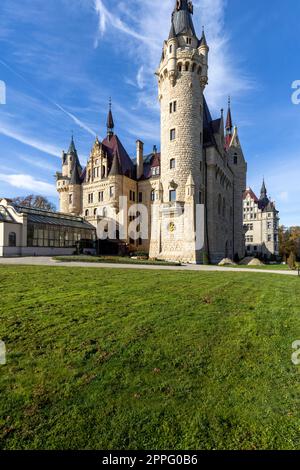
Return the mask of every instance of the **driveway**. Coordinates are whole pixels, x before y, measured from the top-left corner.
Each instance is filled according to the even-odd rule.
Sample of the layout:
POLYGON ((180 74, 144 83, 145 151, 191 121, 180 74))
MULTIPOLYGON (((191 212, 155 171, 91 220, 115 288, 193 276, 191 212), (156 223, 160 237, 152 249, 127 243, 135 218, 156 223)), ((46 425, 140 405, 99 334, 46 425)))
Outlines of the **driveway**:
POLYGON ((298 275, 297 271, 283 270, 271 270, 258 269, 236 268, 212 266, 194 265, 172 266, 146 265, 125 264, 105 263, 72 262, 61 262, 53 260, 51 257, 20 257, 16 258, 0 258, 0 265, 20 265, 43 266, 53 266, 76 267, 84 267, 100 269, 103 268, 121 269, 164 270, 189 271, 224 272, 234 272, 255 273, 272 274, 294 276, 298 275))

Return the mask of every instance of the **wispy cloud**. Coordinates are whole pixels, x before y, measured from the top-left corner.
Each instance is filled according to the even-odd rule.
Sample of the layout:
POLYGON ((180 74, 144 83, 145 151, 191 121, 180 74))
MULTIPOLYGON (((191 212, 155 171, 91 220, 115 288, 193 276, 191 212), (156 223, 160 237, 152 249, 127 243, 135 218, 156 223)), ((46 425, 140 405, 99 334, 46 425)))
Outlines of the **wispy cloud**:
POLYGON ((96 133, 87 125, 84 123, 73 114, 68 111, 64 108, 58 104, 53 102, 54 105, 66 115, 70 117, 73 121, 73 122, 86 131, 91 135, 94 137, 96 137, 96 133))
POLYGON ((32 194, 32 192, 36 194, 40 193, 47 196, 56 196, 56 190, 55 185, 44 182, 34 178, 32 176, 24 174, 0 174, 0 180, 16 188, 20 189, 29 190, 32 194))
POLYGON ((54 172, 57 171, 57 166, 49 164, 48 162, 43 159, 44 160, 35 158, 37 157, 22 156, 24 155, 20 156, 19 155, 19 159, 24 162, 31 166, 48 171, 54 172))
POLYGON ((33 148, 42 152, 56 157, 60 157, 61 151, 56 147, 50 144, 29 136, 20 131, 17 131, 1 123, 0 134, 15 140, 21 143, 33 148))
MULTIPOLYGON (((125 42, 128 55, 135 56, 138 69, 136 76, 136 80, 139 87, 143 91, 138 98, 139 103, 154 108, 153 103, 156 99, 156 91, 153 86, 155 82, 153 74, 159 63, 160 55, 163 42, 166 38, 170 27, 171 13, 174 6, 174 0, 146 0, 142 2, 134 0, 127 5, 124 13, 123 2, 114 6, 113 12, 106 0, 93 0, 95 9, 99 18, 99 26, 96 43, 97 46, 101 37, 108 33, 111 41, 119 41, 118 35, 109 33, 113 30, 128 37, 131 41, 125 42)), ((236 98, 253 87, 253 81, 239 67, 239 61, 230 51, 230 37, 226 34, 224 22, 226 4, 226 0, 200 0, 194 2, 194 22, 199 35, 201 30, 201 24, 205 25, 208 40, 210 48, 209 67, 209 84, 206 90, 206 96, 211 107, 215 111, 223 107, 229 93, 236 98)))

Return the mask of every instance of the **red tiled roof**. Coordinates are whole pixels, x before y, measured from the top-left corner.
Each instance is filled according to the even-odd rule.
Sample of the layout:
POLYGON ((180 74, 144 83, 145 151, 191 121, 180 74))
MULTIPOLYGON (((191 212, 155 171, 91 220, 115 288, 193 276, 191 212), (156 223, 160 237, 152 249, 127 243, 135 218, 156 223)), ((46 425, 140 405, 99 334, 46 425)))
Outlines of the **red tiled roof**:
POLYGON ((253 199, 257 204, 259 200, 251 188, 249 188, 245 190, 243 197, 243 199, 247 199, 246 198, 249 194, 252 200, 253 199))
POLYGON ((120 171, 122 175, 125 175, 134 178, 134 165, 131 159, 128 154, 124 148, 117 135, 113 135, 109 138, 107 137, 102 141, 103 149, 107 154, 109 162, 109 172, 112 165, 114 154, 116 154, 118 158, 120 171))

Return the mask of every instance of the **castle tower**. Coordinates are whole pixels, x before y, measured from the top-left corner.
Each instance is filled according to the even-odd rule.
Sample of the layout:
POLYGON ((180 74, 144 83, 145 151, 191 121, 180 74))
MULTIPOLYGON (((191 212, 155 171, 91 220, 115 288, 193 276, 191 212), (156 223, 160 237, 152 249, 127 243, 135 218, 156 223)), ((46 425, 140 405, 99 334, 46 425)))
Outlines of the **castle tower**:
POLYGON ((82 199, 81 177, 82 168, 80 164, 78 156, 73 137, 73 136, 67 153, 63 152, 62 157, 62 172, 57 174, 57 190, 59 194, 60 202, 60 212, 67 213, 71 213, 76 215, 80 215, 82 208, 81 198, 82 199))
MULTIPOLYGON (((158 71, 157 70, 161 116, 161 180, 163 188, 163 200, 164 208, 161 214, 161 230, 168 225, 166 219, 184 212, 186 204, 194 204, 199 202, 199 196, 203 182, 203 92, 208 80, 208 54, 209 50, 204 32, 200 41, 196 34, 192 19, 193 11, 192 1, 184 0, 177 1, 172 16, 169 38, 164 44, 162 56, 158 71), (193 181, 193 197, 187 196, 186 190, 188 181, 193 181), (169 212, 165 209, 169 206, 169 212)), ((196 253, 190 254, 185 253, 184 241, 176 243, 176 251, 166 240, 168 235, 162 233, 161 253, 155 253, 150 251, 150 255, 163 257, 171 259, 192 259, 196 262, 196 253)), ((180 225, 183 219, 178 216, 178 220, 171 221, 169 225, 175 230, 176 223, 180 225)), ((196 228, 191 226, 192 231, 196 228)))
POLYGON ((233 127, 233 123, 231 111, 231 101, 229 97, 226 125, 226 138, 225 142, 228 155, 228 159, 229 165, 234 175, 233 202, 233 222, 234 228, 233 233, 234 237, 233 242, 233 251, 232 249, 233 258, 243 259, 245 252, 245 234, 243 224, 243 195, 246 188, 246 182, 247 166, 239 139, 237 127, 233 127))

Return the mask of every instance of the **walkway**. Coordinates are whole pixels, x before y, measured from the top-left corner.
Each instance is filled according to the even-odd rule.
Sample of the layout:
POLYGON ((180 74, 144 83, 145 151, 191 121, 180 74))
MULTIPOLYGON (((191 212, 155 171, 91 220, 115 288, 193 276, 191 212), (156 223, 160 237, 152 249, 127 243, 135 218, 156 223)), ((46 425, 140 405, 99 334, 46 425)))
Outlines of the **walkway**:
POLYGON ((0 258, 0 265, 20 265, 43 266, 53 266, 76 267, 101 268, 128 269, 165 270, 187 271, 233 272, 255 273, 272 274, 294 276, 298 275, 297 271, 283 270, 260 269, 220 267, 216 266, 191 265, 177 266, 142 265, 132 264, 99 263, 77 262, 59 262, 54 260, 50 257, 25 257, 21 258, 0 258))

